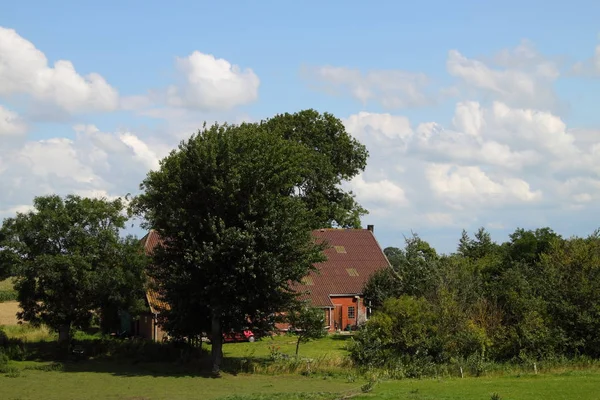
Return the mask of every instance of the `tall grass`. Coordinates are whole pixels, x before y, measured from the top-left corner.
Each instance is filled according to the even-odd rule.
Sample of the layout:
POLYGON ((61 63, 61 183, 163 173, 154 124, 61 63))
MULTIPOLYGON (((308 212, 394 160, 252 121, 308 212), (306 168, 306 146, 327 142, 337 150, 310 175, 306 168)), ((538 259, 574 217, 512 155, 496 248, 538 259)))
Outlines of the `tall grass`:
POLYGON ((4 302, 13 301, 17 301, 17 291, 14 290, 14 283, 12 278, 0 281, 0 303, 4 302))
POLYGON ((36 327, 25 323, 26 324, 0 326, 0 329, 5 332, 5 333, 9 339, 15 339, 24 342, 30 343, 55 341, 57 338, 57 334, 45 326, 36 327))

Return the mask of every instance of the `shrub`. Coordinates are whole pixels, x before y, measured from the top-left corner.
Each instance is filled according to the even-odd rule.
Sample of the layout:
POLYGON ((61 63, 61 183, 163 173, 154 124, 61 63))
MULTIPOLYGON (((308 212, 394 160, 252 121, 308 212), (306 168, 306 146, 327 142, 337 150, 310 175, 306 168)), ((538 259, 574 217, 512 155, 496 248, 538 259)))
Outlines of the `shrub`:
POLYGON ((4 302, 13 301, 17 301, 17 297, 18 293, 16 291, 12 290, 1 290, 0 293, 0 303, 4 302))

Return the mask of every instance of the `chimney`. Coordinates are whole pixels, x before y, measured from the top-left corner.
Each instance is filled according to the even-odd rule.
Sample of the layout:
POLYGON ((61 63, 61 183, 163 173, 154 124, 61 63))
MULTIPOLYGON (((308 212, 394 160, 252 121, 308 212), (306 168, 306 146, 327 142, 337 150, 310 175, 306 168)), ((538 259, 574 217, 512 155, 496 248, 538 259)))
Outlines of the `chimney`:
POLYGON ((367 230, 372 231, 370 232, 374 232, 374 225, 367 225, 367 230))

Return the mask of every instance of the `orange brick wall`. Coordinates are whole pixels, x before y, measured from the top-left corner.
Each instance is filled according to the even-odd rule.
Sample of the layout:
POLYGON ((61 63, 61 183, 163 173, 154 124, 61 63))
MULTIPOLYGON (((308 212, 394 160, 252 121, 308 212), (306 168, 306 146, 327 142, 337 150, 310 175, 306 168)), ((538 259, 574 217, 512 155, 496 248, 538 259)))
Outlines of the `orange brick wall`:
POLYGON ((363 298, 359 298, 357 299, 353 297, 331 297, 331 300, 334 305, 334 308, 331 313, 332 318, 332 322, 330 325, 330 331, 337 330, 345 330, 348 325, 356 325, 366 320, 366 309, 363 298), (354 316, 350 315, 349 312, 350 307, 354 307, 354 316))

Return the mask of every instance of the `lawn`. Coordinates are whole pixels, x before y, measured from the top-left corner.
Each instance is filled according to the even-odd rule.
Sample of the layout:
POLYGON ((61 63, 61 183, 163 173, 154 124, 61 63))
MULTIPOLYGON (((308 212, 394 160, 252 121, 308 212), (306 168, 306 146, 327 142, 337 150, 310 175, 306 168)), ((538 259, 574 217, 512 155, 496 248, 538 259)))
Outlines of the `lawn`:
MULTIPOLYGON (((237 375, 224 374, 222 378, 216 379, 199 375, 181 374, 165 365, 122 365, 111 363, 82 362, 78 364, 67 365, 66 371, 52 371, 24 370, 10 378, 4 374, 0 375, 0 399, 6 400, 15 399, 91 399, 153 399, 216 399, 237 395, 260 394, 277 394, 270 398, 286 399, 280 394, 285 393, 293 395, 291 399, 298 398, 296 394, 303 393, 313 394, 310 398, 326 399, 339 398, 341 393, 355 393, 360 391, 360 382, 349 383, 341 379, 310 378, 299 375, 274 376, 241 374, 237 375), (328 396, 315 396, 320 392, 330 392, 328 396)), ((29 366, 33 363, 13 363, 13 365, 29 366)))
MULTIPOLYGON (((555 374, 523 375, 484 378, 403 380, 382 382, 375 386, 371 393, 361 394, 362 381, 351 382, 345 378, 306 377, 299 375, 276 375, 225 374, 218 380, 198 374, 181 373, 165 365, 136 365, 112 363, 81 362, 67 365, 65 371, 45 371, 25 369, 11 377, 0 375, 0 399, 16 399, 137 399, 187 399, 286 400, 329 400, 346 398, 351 395, 358 400, 382 400, 403 399, 422 400, 439 399, 450 400, 491 399, 496 392, 501 400, 555 400, 564 399, 597 400, 600 384, 600 373, 596 371, 573 371, 555 374)), ((22 368, 36 363, 12 363, 22 368)))
POLYGON ((592 400, 600 398, 599 392, 600 384, 600 372, 590 370, 586 371, 572 371, 555 374, 512 376, 485 378, 446 379, 438 380, 433 379, 393 381, 380 383, 374 390, 372 394, 355 397, 355 399, 386 400, 398 399, 425 400, 435 399, 454 400, 474 400, 491 399, 493 394, 498 394, 498 399, 507 400, 561 400, 565 399, 592 400))
MULTIPOLYGON (((268 357, 272 351, 277 351, 283 354, 295 357, 296 337, 285 335, 271 337, 267 337, 252 343, 247 342, 235 343, 228 343, 224 345, 223 350, 225 357, 268 357)), ((332 335, 325 338, 307 343, 300 343, 299 353, 299 357, 341 359, 348 353, 345 349, 347 344, 351 337, 347 335, 332 335)))

